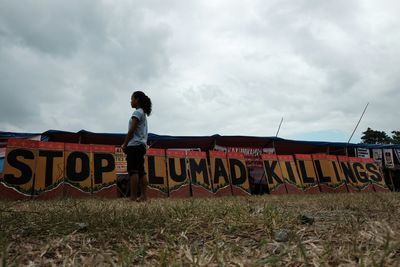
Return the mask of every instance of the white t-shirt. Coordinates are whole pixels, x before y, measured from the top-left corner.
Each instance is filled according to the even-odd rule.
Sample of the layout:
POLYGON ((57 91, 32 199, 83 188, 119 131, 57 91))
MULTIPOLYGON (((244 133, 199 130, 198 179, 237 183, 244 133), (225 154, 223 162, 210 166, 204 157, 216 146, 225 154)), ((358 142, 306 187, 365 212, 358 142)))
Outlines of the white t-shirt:
POLYGON ((142 145, 147 146, 148 133, 147 118, 147 117, 142 108, 139 108, 134 111, 130 120, 129 121, 129 129, 130 129, 132 122, 132 117, 134 117, 138 119, 138 123, 133 135, 132 139, 128 141, 128 146, 135 146, 142 145))

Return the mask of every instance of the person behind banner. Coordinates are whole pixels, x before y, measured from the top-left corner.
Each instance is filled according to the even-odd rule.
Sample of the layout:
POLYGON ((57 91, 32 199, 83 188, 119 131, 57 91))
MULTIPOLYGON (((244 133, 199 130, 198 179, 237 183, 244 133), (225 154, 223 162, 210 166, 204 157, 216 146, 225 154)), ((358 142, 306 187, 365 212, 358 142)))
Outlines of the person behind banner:
POLYGON ((130 192, 131 200, 144 201, 147 199, 146 192, 148 182, 144 166, 144 157, 146 153, 147 146, 148 132, 147 116, 151 115, 152 107, 152 103, 150 98, 141 91, 135 91, 131 97, 131 107, 135 109, 129 121, 129 129, 124 142, 121 147, 126 155, 127 165, 127 169, 130 179, 130 192), (137 199, 138 185, 140 185, 140 191, 141 195, 137 199))

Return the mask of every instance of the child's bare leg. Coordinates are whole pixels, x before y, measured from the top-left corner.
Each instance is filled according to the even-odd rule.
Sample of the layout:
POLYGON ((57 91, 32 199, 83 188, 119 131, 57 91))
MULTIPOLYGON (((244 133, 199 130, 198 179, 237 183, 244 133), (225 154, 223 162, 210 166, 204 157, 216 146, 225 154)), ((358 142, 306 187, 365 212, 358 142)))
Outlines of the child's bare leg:
POLYGON ((140 200, 145 201, 147 200, 147 186, 148 184, 147 175, 145 174, 140 177, 140 187, 141 193, 140 200))
POLYGON ((131 190, 131 194, 130 196, 131 200, 135 201, 137 197, 138 183, 138 175, 139 174, 135 173, 130 176, 131 187, 130 185, 131 190))

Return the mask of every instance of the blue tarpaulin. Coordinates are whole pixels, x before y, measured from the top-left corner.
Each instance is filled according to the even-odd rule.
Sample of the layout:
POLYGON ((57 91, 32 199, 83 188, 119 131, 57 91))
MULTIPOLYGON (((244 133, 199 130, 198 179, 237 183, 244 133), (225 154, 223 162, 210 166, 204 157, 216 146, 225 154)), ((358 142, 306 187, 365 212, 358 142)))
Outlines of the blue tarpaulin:
MULTIPOLYGON (((315 153, 324 152, 328 149, 332 151, 343 149, 358 148, 380 149, 387 148, 395 148, 400 149, 400 145, 388 144, 361 144, 341 142, 305 141, 299 140, 292 140, 274 137, 231 136, 211 135, 213 136, 179 136, 161 135, 150 133, 148 139, 150 145, 155 148, 189 148, 196 147, 205 150, 211 149, 216 145, 239 147, 275 147, 278 154, 305 153, 315 153)), ((84 130, 76 132, 71 132, 55 130, 49 130, 42 133, 28 133, 0 132, 0 140, 5 140, 11 138, 34 138, 40 136, 42 141, 48 141, 74 143, 93 144, 100 144, 119 145, 123 143, 126 133, 96 133, 84 130)))

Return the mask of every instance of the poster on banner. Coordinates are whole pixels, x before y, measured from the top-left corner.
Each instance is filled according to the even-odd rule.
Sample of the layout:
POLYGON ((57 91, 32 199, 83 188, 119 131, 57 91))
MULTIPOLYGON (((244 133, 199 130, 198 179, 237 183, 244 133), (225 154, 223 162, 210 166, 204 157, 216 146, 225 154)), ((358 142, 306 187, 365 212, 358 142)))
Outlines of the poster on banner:
POLYGON ((368 148, 357 148, 355 149, 356 151, 355 155, 356 154, 358 158, 370 158, 370 153, 368 148))
POLYGON ((383 165, 382 150, 383 149, 372 149, 372 153, 374 161, 379 165, 381 166, 383 165))
POLYGON ((391 149, 383 149, 384 158, 385 166, 385 167, 390 168, 394 168, 394 167, 393 150, 391 149))
POLYGON ((244 156, 246 165, 248 169, 249 173, 249 180, 254 184, 265 184, 267 183, 265 178, 264 169, 261 157, 261 154, 275 154, 275 148, 265 148, 243 147, 227 147, 223 146, 215 145, 214 150, 229 153, 233 152, 238 153, 242 153, 244 156))
POLYGON ((121 147, 116 146, 115 149, 115 170, 116 174, 127 174, 127 167, 126 156, 124 152, 122 151, 121 147))

